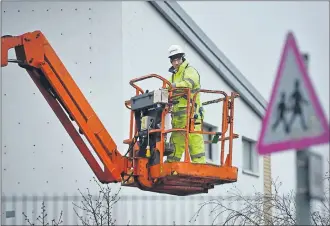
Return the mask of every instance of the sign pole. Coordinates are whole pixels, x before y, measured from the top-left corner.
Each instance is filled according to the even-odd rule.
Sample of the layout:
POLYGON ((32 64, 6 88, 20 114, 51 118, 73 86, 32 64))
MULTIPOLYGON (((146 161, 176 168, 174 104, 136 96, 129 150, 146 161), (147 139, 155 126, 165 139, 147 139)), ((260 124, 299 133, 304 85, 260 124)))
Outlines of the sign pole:
MULTIPOLYGON (((309 149, 307 148, 305 149, 297 150, 296 155, 296 171, 297 175, 296 190, 296 225, 310 225, 310 217, 311 213, 310 208, 309 183, 308 161, 309 155, 309 149)), ((308 62, 309 58, 308 54, 302 54, 307 71, 308 69, 308 62)))
POLYGON ((297 150, 296 155, 296 170, 297 174, 296 191, 296 225, 311 225, 310 222, 310 217, 311 213, 310 208, 309 185, 308 176, 308 165, 309 151, 308 149, 304 149, 302 150, 297 150))

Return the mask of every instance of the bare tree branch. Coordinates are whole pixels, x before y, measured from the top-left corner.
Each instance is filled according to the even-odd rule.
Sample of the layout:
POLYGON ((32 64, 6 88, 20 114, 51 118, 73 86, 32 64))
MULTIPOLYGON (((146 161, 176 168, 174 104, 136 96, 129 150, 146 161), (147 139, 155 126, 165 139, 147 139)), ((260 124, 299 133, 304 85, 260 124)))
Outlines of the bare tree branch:
MULTIPOLYGON (((190 222, 196 221, 199 216, 201 211, 207 206, 211 205, 212 209, 209 214, 213 216, 213 225, 218 220, 223 218, 221 225, 296 225, 296 213, 295 192, 291 191, 285 194, 280 193, 280 188, 282 184, 278 179, 272 181, 273 192, 265 194, 255 191, 253 195, 248 197, 233 185, 234 188, 229 191, 227 196, 216 200, 213 200, 202 203, 200 207, 190 220, 190 222), (231 208, 232 202, 240 202, 237 208, 231 208)), ((311 220, 313 225, 330 225, 329 207, 330 181, 330 175, 328 170, 325 175, 326 190, 325 191, 324 200, 320 202, 317 209, 311 207, 311 220)))
POLYGON ((119 193, 121 189, 114 193, 113 194, 112 188, 108 185, 103 185, 98 182, 95 177, 93 177, 94 181, 98 186, 99 190, 98 195, 94 196, 90 193, 89 189, 87 187, 87 194, 83 194, 79 188, 78 190, 82 197, 82 200, 79 205, 73 202, 74 207, 74 211, 83 225, 89 226, 90 225, 115 225, 116 221, 112 215, 112 210, 114 206, 119 200, 119 193), (84 216, 80 215, 77 210, 81 210, 84 216))
MULTIPOLYGON (((46 207, 43 200, 41 208, 41 215, 38 216, 36 220, 40 222, 42 226, 49 225, 49 222, 46 221, 48 215, 46 211, 46 207)), ((61 211, 60 215, 58 220, 52 219, 52 221, 51 221, 53 226, 57 226, 63 223, 62 217, 63 213, 63 211, 61 211)), ((25 221, 30 225, 36 225, 36 224, 31 222, 31 221, 28 217, 23 211, 22 213, 25 218, 25 221)))

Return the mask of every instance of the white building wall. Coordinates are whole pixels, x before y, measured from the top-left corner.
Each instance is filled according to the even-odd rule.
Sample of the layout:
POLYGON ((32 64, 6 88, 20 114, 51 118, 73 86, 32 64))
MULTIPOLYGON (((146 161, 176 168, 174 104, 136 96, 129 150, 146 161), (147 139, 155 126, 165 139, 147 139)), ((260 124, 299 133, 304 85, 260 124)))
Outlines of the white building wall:
MULTIPOLYGON (((272 88, 286 35, 289 30, 293 31, 297 39, 298 44, 301 51, 309 53, 310 57, 309 67, 310 77, 325 113, 329 121, 329 8, 328 2, 250 2, 222 2, 212 1, 208 2, 188 1, 179 1, 180 6, 184 9, 204 32, 255 87, 268 102, 270 97, 272 88)), ((295 153, 293 149, 288 151, 271 155, 272 160, 272 178, 282 182, 280 192, 286 193, 295 189, 296 184, 295 153)), ((314 146, 311 150, 323 155, 325 171, 329 171, 329 144, 314 146)), ((255 129, 260 130, 261 127, 256 125, 255 129)))
MULTIPOLYGON (((152 73, 168 76, 169 62, 167 58, 167 47, 174 43, 183 45, 186 50, 188 59, 198 70, 202 77, 203 88, 223 90, 227 92, 232 91, 207 64, 163 18, 151 6, 148 2, 48 2, 7 2, 2 4, 2 35, 17 35, 40 29, 45 35, 80 88, 116 142, 120 151, 124 153, 128 147, 121 142, 128 137, 129 113, 123 102, 135 93, 128 83, 132 78, 152 73)), ((97 188, 92 180, 93 174, 88 165, 26 72, 18 66, 11 64, 1 70, 2 86, 2 194, 6 196, 13 195, 57 195, 61 196, 65 193, 70 196, 78 193, 78 188, 85 192, 88 187, 92 193, 97 193, 97 188)), ((121 195, 122 199, 114 209, 114 216, 119 224, 126 224, 129 220, 131 224, 170 224, 174 221, 178 224, 187 224, 201 202, 225 193, 232 185, 219 186, 205 195, 182 198, 144 192, 130 188, 122 188, 121 195)), ((235 101, 235 133, 257 140, 260 120, 240 98, 235 101)), ((261 191, 263 187, 262 172, 257 176, 246 175, 242 173, 242 143, 241 138, 234 140, 233 164, 239 168, 239 177, 236 186, 244 189, 245 194, 251 194, 254 190, 261 191)), ((5 218, 6 211, 2 211, 2 222, 8 224, 15 223, 24 223, 21 214, 24 209, 18 201, 15 206, 9 201, 2 204, 2 209, 8 211, 16 209, 16 218, 5 218)), ((206 122, 220 126, 222 112, 220 106, 206 108, 206 122)), ((76 223, 70 200, 67 208, 70 212, 65 217, 64 224, 76 223)), ((209 224, 211 220, 206 210, 193 224, 209 224)), ((152 89, 161 85, 156 79, 149 82, 140 82, 141 86, 152 89)), ((28 201, 26 211, 40 211, 40 202, 36 208, 28 201)), ((49 218, 53 212, 53 203, 49 202, 49 218)), ((212 95, 207 95, 204 99, 213 99, 212 95)), ((262 169, 262 159, 258 168, 262 169)), ((13 59, 13 51, 9 56, 13 59)), ((59 209, 63 206, 60 202, 59 209)))
MULTIPOLYGON (((7 2, 3 5, 2 18, 2 34, 18 35, 35 30, 41 30, 45 35, 88 100, 115 139, 118 140, 122 138, 121 114, 113 117, 115 108, 111 106, 123 105, 121 99, 112 96, 123 96, 121 86, 113 82, 114 77, 121 74, 121 36, 112 35, 112 32, 121 33, 121 23, 108 23, 119 17, 121 12, 121 3, 104 3, 108 9, 104 9, 102 4, 80 3, 37 3, 7 2), (103 32, 106 26, 111 32, 103 32)), ((6 194, 24 192, 28 194, 48 192, 53 193, 73 192, 76 187, 87 186, 93 175, 87 164, 71 139, 25 70, 16 65, 10 64, 2 69, 2 93, 3 125, 2 149, 3 161, 3 190, 6 194), (60 178, 62 179, 55 183, 60 178)), ((9 58, 14 58, 14 51, 11 51, 9 58)), ((122 80, 121 76, 117 76, 118 84, 122 80)))

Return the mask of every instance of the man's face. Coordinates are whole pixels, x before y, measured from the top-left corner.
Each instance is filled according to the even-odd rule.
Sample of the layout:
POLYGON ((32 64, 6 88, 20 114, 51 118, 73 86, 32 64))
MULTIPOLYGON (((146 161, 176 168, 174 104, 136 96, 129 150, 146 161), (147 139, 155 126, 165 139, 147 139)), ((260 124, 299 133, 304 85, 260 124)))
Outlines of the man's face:
POLYGON ((171 63, 173 67, 174 67, 177 71, 180 65, 181 65, 183 61, 182 62, 182 57, 180 56, 175 57, 171 58, 171 63))

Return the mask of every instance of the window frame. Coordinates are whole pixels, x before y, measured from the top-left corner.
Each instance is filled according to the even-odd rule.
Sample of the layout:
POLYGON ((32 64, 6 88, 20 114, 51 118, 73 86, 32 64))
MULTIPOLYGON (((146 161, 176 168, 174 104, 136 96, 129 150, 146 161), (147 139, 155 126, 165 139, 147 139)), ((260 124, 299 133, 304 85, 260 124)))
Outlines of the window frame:
POLYGON ((242 172, 245 174, 257 177, 259 177, 260 173, 260 167, 259 156, 256 150, 256 147, 257 141, 254 140, 245 136, 242 136, 242 151, 243 149, 242 158, 242 172), (249 163, 247 167, 245 157, 248 156, 249 158, 249 163), (244 149, 247 147, 246 144, 247 144, 249 148, 248 150, 244 149), (248 154, 246 153, 247 151, 248 153, 248 154))
MULTIPOLYGON (((206 161, 208 161, 212 163, 214 163, 218 160, 216 159, 215 158, 216 155, 215 155, 214 151, 216 151, 216 147, 215 149, 214 146, 215 144, 218 148, 218 143, 216 144, 208 143, 210 144, 205 144, 206 161)), ((204 121, 203 124, 203 131, 212 132, 217 131, 218 127, 204 121)), ((203 134, 203 137, 204 141, 208 140, 212 140, 213 135, 209 134, 203 134), (206 136, 207 138, 204 137, 206 136)))

